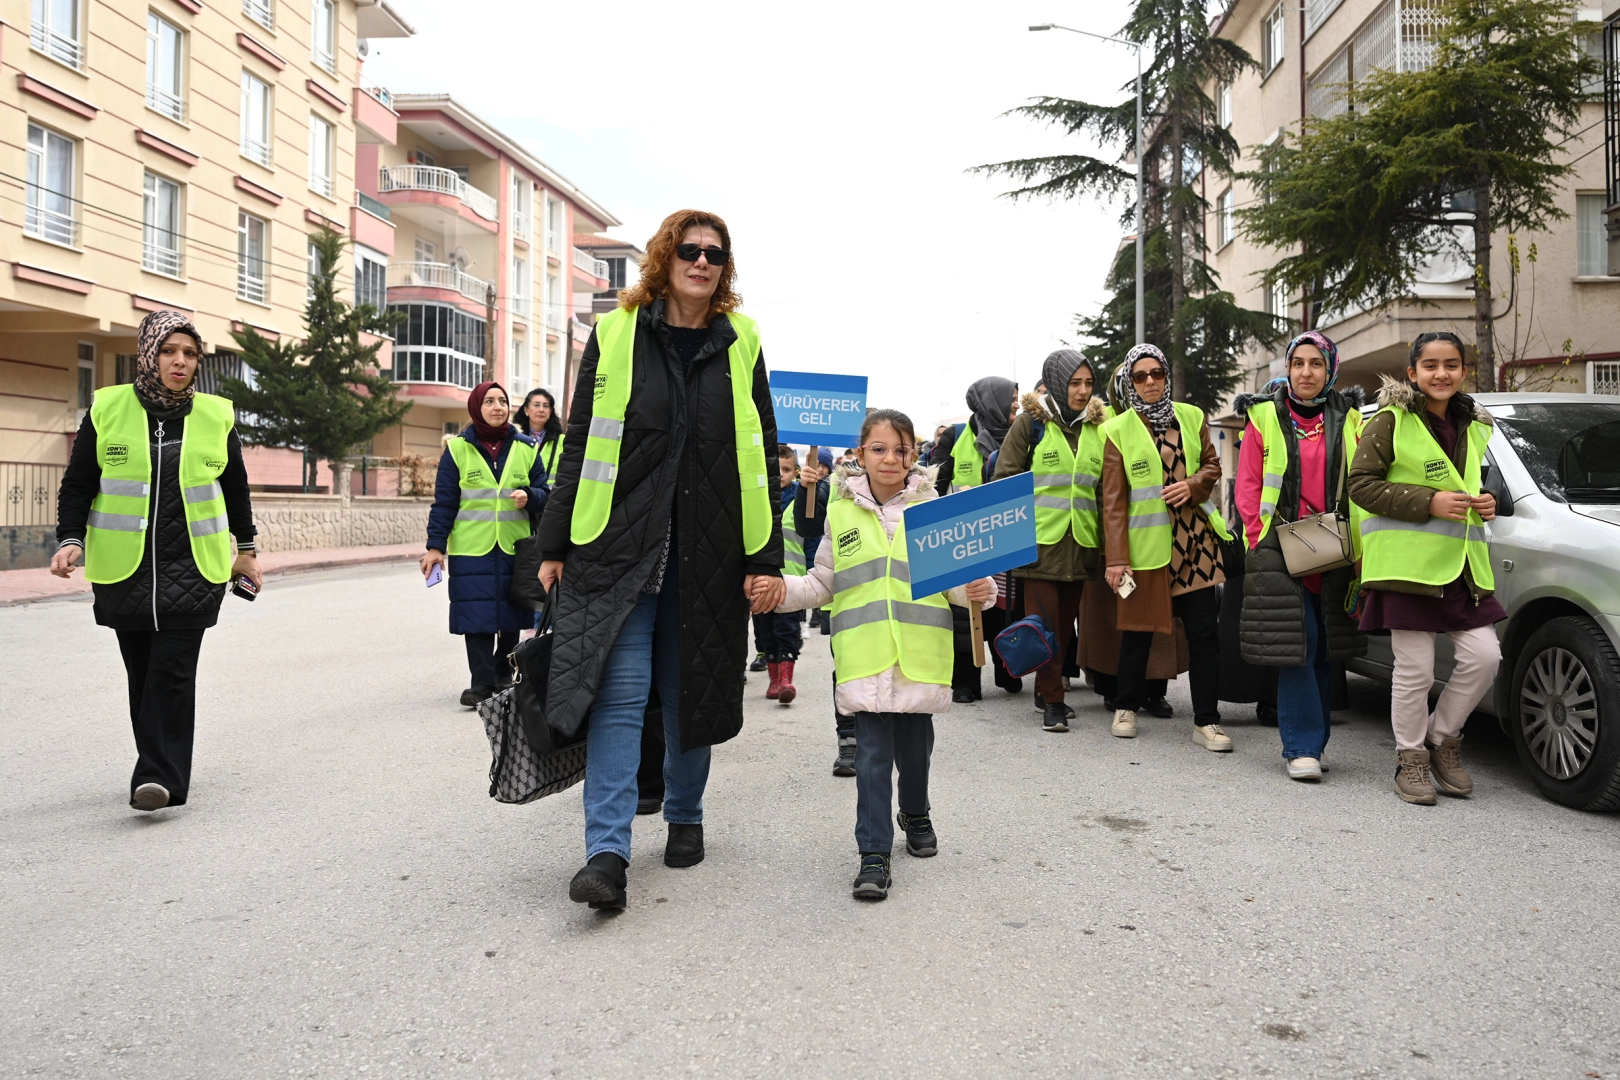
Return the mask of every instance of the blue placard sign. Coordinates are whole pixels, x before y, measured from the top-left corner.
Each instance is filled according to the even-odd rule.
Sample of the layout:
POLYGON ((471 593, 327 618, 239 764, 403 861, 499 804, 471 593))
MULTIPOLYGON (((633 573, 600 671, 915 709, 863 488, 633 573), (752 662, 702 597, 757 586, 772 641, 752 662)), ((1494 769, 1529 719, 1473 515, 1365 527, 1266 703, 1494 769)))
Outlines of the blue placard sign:
POLYGON ((1032 473, 1026 472, 1009 478, 910 506, 904 511, 904 527, 913 599, 935 594, 979 578, 1035 562, 1038 557, 1032 473))
POLYGON ((867 377, 799 372, 773 371, 768 375, 780 442, 813 446, 852 445, 858 442, 860 429, 866 415, 867 377))

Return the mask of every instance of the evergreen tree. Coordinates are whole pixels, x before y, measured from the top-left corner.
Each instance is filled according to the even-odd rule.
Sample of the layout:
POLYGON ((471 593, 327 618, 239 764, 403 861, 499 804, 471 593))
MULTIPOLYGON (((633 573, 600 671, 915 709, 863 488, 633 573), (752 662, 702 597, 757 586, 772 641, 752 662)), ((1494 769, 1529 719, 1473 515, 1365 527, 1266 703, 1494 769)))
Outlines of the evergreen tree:
MULTIPOLYGON (((1206 205, 1195 183, 1202 169, 1229 175, 1240 148, 1217 120, 1215 105, 1204 88, 1229 81, 1255 62, 1235 41, 1210 36, 1207 0, 1138 0, 1119 37, 1143 44, 1150 57, 1143 71, 1145 184, 1144 334, 1163 348, 1175 369, 1174 396, 1212 409, 1237 385, 1239 355, 1258 344, 1273 344, 1284 335, 1279 319, 1240 307, 1203 258, 1207 250, 1200 225, 1206 205)), ((1112 159, 1076 154, 1019 159, 981 166, 975 172, 1009 177, 1023 186, 1006 193, 1009 198, 1111 198, 1134 192, 1135 173, 1124 167, 1136 150, 1134 80, 1117 104, 1103 105, 1045 96, 1010 111, 1098 141, 1113 152, 1112 159)), ((1107 278, 1114 295, 1095 316, 1076 316, 1077 328, 1098 344, 1094 353, 1111 367, 1134 345, 1134 251, 1124 250, 1107 278)), ((1133 198, 1120 220, 1132 228, 1136 210, 1133 198)))
POLYGON ((1478 385, 1495 388, 1495 344, 1491 262, 1493 231, 1535 231, 1568 216, 1558 203, 1573 166, 1561 160, 1560 147, 1572 137, 1587 95, 1583 87, 1597 67, 1578 47, 1583 28, 1565 0, 1435 0, 1441 18, 1430 68, 1407 72, 1378 71, 1344 89, 1347 110, 1281 140, 1249 178, 1266 193, 1265 201, 1239 211, 1251 240, 1293 253, 1280 258, 1267 277, 1304 292, 1308 319, 1322 312, 1374 308, 1411 294, 1417 271, 1426 260, 1441 254, 1461 255, 1473 264, 1478 385), (1458 239, 1458 228, 1473 234, 1471 251, 1458 239))
POLYGON ((253 385, 234 377, 222 380, 222 394, 233 401, 238 411, 238 429, 245 442, 263 446, 302 449, 317 459, 340 463, 383 431, 402 422, 411 405, 397 398, 394 382, 376 370, 381 342, 362 344, 362 331, 386 333, 402 319, 398 313, 380 313, 372 304, 350 305, 336 294, 336 272, 348 247, 343 237, 326 228, 311 237, 319 269, 310 277, 305 313, 307 336, 301 341, 267 339, 251 327, 232 334, 253 377, 253 385))

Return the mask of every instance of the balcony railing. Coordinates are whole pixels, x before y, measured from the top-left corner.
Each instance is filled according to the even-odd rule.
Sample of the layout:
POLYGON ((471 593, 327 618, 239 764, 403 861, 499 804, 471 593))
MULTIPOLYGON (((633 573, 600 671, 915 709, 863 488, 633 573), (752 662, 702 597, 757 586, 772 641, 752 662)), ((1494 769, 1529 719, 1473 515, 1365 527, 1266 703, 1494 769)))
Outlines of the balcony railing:
POLYGON ((544 321, 547 328, 560 333, 563 329, 564 320, 563 313, 551 305, 547 305, 545 309, 544 321))
POLYGON ((609 270, 606 261, 596 258, 585 251, 576 247, 573 251, 573 262, 576 267, 597 278, 606 280, 609 276, 609 270))
POLYGON ((146 100, 147 105, 163 115, 177 121, 183 121, 185 113, 185 102, 177 96, 154 85, 148 85, 147 89, 146 100))
POLYGON ((455 196, 477 215, 492 222, 498 220, 497 200, 492 196, 466 183, 454 170, 429 166, 408 164, 381 168, 379 179, 379 191, 385 192, 413 190, 434 192, 455 196))
POLYGON ((490 283, 467 274, 456 265, 433 262, 390 262, 388 269, 388 286, 408 286, 441 288, 453 290, 479 303, 485 303, 490 283))
POLYGON ((562 249, 561 247, 559 234, 549 229, 546 234, 546 251, 554 255, 560 255, 562 249))
POLYGON ((529 297, 515 296, 508 299, 508 305, 511 315, 528 322, 532 316, 532 304, 529 297))
POLYGON ((241 144, 241 151, 243 155, 263 166, 270 167, 272 163, 272 156, 271 149, 268 144, 249 137, 243 137, 241 144))
POLYGON ((29 235, 55 243, 70 246, 76 246, 77 238, 77 220, 70 214, 63 214, 38 205, 27 205, 25 213, 25 233, 29 235))
POLYGON ((271 0, 243 0, 243 12, 266 29, 274 29, 273 11, 271 0))
POLYGON ((482 359, 442 346, 396 346, 393 355, 393 381, 401 383, 433 384, 459 387, 470 390, 482 382, 485 363, 482 359))
POLYGON ((356 191, 357 205, 362 209, 386 221, 391 219, 391 211, 389 207, 364 192, 356 191))
POLYGON ((393 106, 391 92, 386 88, 362 82, 360 89, 380 103, 391 110, 393 106))
POLYGON ((42 22, 32 21, 30 41, 33 48, 56 60, 77 70, 83 67, 83 46, 80 41, 58 33, 42 22))
POLYGON ((61 465, 14 462, 0 462, 0 489, 4 490, 5 503, 0 515, 0 524, 7 526, 46 526, 56 524, 57 494, 65 468, 61 465))
POLYGON ((143 269, 173 277, 179 277, 181 273, 182 259, 179 250, 163 246, 157 243, 148 241, 143 243, 143 269))
POLYGON ((267 283, 262 274, 262 269, 256 272, 243 265, 239 265, 238 278, 238 296, 243 299, 258 303, 266 303, 267 289, 267 283))

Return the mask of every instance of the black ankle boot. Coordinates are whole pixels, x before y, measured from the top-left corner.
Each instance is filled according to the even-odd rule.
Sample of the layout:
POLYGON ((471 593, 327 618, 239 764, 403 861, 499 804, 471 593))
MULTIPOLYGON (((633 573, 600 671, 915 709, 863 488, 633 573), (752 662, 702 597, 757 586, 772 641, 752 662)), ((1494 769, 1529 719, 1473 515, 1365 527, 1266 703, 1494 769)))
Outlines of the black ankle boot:
POLYGON ((592 909, 622 910, 627 904, 626 888, 627 882, 625 861, 619 856, 610 852, 602 852, 591 857, 583 868, 577 872, 570 884, 569 893, 571 901, 585 903, 592 909))
POLYGON ((668 829, 668 837, 664 859, 666 866, 674 868, 690 867, 702 862, 704 857, 703 830, 702 824, 686 824, 670 823, 668 829))

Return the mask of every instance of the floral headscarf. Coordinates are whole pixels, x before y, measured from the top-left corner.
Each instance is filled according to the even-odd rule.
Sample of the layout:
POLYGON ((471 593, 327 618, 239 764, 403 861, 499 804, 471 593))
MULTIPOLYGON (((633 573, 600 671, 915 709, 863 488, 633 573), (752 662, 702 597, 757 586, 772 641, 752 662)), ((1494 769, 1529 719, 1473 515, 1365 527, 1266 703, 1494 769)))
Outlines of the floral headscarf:
POLYGON ((195 394, 195 377, 182 390, 173 390, 164 383, 159 366, 159 356, 162 345, 172 333, 181 332, 188 334, 195 340, 200 354, 203 347, 200 335, 189 319, 175 311, 163 310, 149 313, 139 326, 137 337, 137 364, 133 382, 136 394, 148 409, 158 412, 165 412, 182 408, 190 404, 195 394))
POLYGON ((1285 355, 1285 372, 1297 347, 1303 344, 1311 344, 1318 348, 1324 356, 1327 367, 1327 379, 1323 388, 1321 395, 1310 401, 1305 401, 1294 394, 1290 379, 1285 375, 1280 381, 1287 386, 1290 399, 1295 403, 1304 406, 1313 406, 1323 404, 1336 382, 1339 364, 1337 348, 1334 342, 1325 335, 1314 330, 1304 332, 1289 342, 1285 355))
POLYGON ((1141 414, 1155 436, 1162 434, 1175 420, 1174 406, 1171 392, 1173 375, 1171 366, 1160 349, 1152 344, 1143 343, 1136 346, 1129 352, 1116 380, 1116 385, 1122 381, 1125 394, 1123 400, 1128 401, 1131 407, 1141 414), (1165 372, 1165 382, 1164 393, 1156 403, 1150 404, 1144 401, 1136 390, 1131 375, 1135 363, 1143 357, 1157 357, 1165 372))

